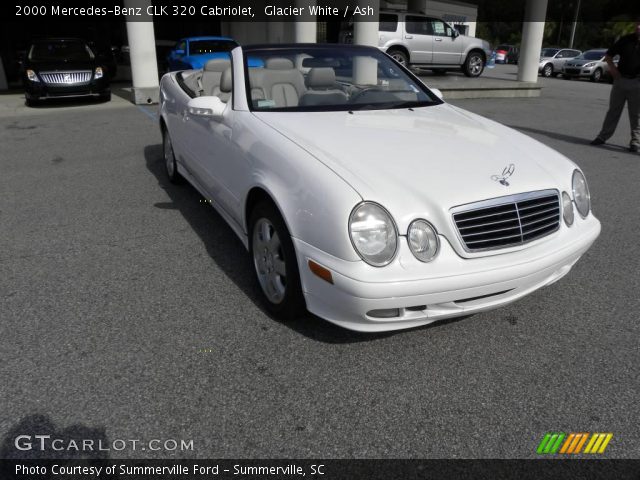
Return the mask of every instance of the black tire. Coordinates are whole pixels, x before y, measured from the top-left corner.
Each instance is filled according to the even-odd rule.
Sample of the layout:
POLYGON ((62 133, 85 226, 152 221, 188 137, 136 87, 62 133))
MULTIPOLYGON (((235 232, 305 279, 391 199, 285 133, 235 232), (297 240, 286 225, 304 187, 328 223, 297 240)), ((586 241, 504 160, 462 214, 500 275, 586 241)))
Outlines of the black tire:
POLYGON ((163 137, 163 161, 167 177, 172 184, 178 184, 182 183, 183 179, 178 170, 176 161, 169 133, 165 128, 162 129, 163 137))
POLYGON ((476 51, 471 51, 468 55, 462 67, 463 73, 468 77, 473 77, 471 78, 479 77, 482 73, 484 69, 485 65, 485 61, 484 57, 481 53, 476 51))
POLYGON ((595 82, 600 82, 602 78, 602 73, 603 75, 602 69, 598 68, 597 68, 591 76, 590 79, 590 81, 595 82))
POLYGON ((106 92, 108 93, 104 93, 100 94, 99 99, 102 102, 107 102, 111 101, 111 92, 106 92))
POLYGON ((275 317, 282 320, 291 321, 303 316, 307 310, 302 291, 296 254, 290 234, 281 215, 275 206, 269 202, 260 202, 253 209, 249 217, 249 249, 254 270, 255 278, 260 290, 262 301, 268 311, 275 317), (271 253, 266 246, 264 252, 258 252, 262 241, 270 244, 277 234, 278 245, 271 253), (278 273, 277 262, 284 262, 285 276, 278 273), (263 227, 268 231, 269 239, 265 238, 263 227), (270 283, 269 275, 275 283, 270 283))
POLYGON ((553 76, 554 74, 554 69, 552 64, 550 63, 546 63, 548 64, 545 64, 542 70, 542 76, 548 78, 553 76))
POLYGON ((29 107, 35 107, 39 105, 39 100, 31 98, 25 98, 25 104, 29 107))
POLYGON ((407 55, 403 50, 396 48, 390 48, 386 53, 399 63, 404 66, 408 68, 409 66, 409 59, 407 55))

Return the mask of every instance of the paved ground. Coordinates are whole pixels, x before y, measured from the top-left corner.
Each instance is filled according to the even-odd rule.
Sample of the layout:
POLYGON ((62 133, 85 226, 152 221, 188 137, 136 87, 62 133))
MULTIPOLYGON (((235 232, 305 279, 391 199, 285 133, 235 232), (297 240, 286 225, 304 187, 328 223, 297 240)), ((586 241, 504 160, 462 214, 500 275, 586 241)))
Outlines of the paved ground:
POLYGON ((601 238, 569 275, 557 284, 504 309, 410 331, 381 335, 353 334, 312 317, 287 326, 268 317, 258 304, 247 255, 231 231, 189 186, 175 187, 165 181, 160 160, 160 138, 153 109, 135 107, 115 97, 109 104, 74 104, 26 111, 16 96, 0 96, 0 248, 0 456, 15 456, 15 435, 50 433, 54 436, 101 439, 182 439, 194 441, 194 452, 106 452, 110 457, 531 457, 545 431, 614 432, 606 457, 639 457, 640 297, 638 230, 640 223, 640 156, 625 152, 629 123, 625 117, 610 147, 594 148, 584 144, 598 132, 610 86, 550 78, 541 98, 457 101, 459 105, 522 130, 576 160, 590 179, 594 211, 604 224, 601 238))

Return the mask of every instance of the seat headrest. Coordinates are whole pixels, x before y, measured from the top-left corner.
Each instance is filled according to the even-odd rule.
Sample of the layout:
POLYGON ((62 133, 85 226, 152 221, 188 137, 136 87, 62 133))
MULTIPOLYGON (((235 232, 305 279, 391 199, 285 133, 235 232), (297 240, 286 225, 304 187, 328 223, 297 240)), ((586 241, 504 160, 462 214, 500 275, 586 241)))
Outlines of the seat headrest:
POLYGON ((222 74, 220 82, 220 87, 219 87, 221 92, 228 93, 232 91, 232 70, 229 66, 222 74))
POLYGON ((204 68, 204 71, 213 72, 224 72, 228 68, 229 68, 231 63, 229 59, 212 59, 207 61, 204 68))
POLYGON ((294 65, 292 61, 288 59, 284 58, 270 58, 266 60, 265 67, 272 70, 286 70, 293 69, 294 65))
POLYGON ((331 88, 335 87, 335 83, 336 79, 334 69, 330 67, 319 67, 317 68, 311 68, 306 78, 306 86, 309 88, 331 88))

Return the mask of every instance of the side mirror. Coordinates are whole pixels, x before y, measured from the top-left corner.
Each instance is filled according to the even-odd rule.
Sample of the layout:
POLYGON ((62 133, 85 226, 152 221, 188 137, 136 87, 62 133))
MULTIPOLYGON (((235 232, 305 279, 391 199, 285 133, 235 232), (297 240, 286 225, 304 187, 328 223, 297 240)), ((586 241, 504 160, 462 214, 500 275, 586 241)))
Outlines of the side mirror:
POLYGON ((204 96, 193 98, 187 104, 189 114, 195 116, 204 117, 216 120, 220 120, 223 116, 226 107, 226 103, 222 102, 219 97, 213 96, 204 96))
POLYGON ((454 39, 458 37, 459 35, 460 37, 460 32, 458 30, 454 29, 453 28, 452 35, 452 36, 454 39))
POLYGON ((434 88, 430 88, 431 92, 435 94, 439 99, 443 100, 443 94, 440 89, 434 88))

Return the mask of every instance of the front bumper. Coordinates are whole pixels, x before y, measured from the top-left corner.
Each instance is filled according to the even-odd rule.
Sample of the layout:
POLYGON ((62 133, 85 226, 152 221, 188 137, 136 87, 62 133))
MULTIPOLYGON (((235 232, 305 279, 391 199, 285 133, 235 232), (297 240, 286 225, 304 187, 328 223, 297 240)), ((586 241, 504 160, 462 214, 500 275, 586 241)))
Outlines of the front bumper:
POLYGON ((32 82, 25 79, 25 98, 32 100, 36 100, 56 98, 97 96, 104 95, 110 93, 109 82, 105 77, 82 84, 62 85, 47 84, 43 82, 32 82))
POLYGON ((352 330, 373 332, 410 328, 423 325, 439 320, 490 310, 512 302, 544 286, 552 284, 564 276, 598 237, 601 228, 598 220, 591 214, 584 220, 577 218, 571 229, 564 226, 557 232, 528 248, 515 252, 471 259, 459 257, 445 238, 441 236, 441 249, 436 261, 423 265, 412 257, 405 238, 401 237, 399 254, 391 265, 380 269, 370 267, 362 262, 349 262, 335 258, 298 239, 294 239, 304 293, 308 310, 333 323, 352 330), (313 260, 332 271, 334 285, 330 284, 312 274, 307 265, 308 260, 313 260), (371 317, 368 311, 398 309, 399 315, 392 318, 371 317), (415 280, 416 268, 421 269, 422 278, 415 280), (388 269, 388 282, 380 273, 388 269))
POLYGON ((589 67, 585 68, 583 67, 565 67, 562 69, 562 73, 564 76, 579 77, 591 77, 596 67, 589 67))

